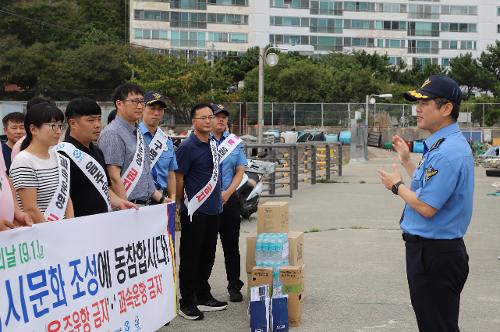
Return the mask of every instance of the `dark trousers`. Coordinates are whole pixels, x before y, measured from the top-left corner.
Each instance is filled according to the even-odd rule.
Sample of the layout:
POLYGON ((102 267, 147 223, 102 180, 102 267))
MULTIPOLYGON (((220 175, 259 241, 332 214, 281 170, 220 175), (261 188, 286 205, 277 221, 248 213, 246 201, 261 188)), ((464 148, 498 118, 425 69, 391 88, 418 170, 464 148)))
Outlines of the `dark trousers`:
POLYGON ((451 332, 459 331, 458 321, 459 315, 460 295, 469 273, 468 256, 465 245, 462 239, 453 240, 422 240, 414 242, 406 242, 406 252, 407 274, 411 301, 416 317, 419 331, 424 332, 444 331, 451 332))
POLYGON ((224 253, 226 273, 228 284, 228 288, 235 287, 233 288, 241 289, 244 284, 240 279, 240 255, 239 248, 240 226, 241 221, 240 212, 240 203, 237 195, 233 194, 229 199, 224 206, 219 230, 220 237, 224 253))
POLYGON ((195 298, 201 301, 207 300, 211 298, 209 280, 214 263, 219 225, 220 219, 220 215, 208 215, 197 212, 194 213, 192 222, 190 221, 186 210, 180 213, 181 228, 179 277, 181 298, 180 303, 183 307, 195 303, 195 298))

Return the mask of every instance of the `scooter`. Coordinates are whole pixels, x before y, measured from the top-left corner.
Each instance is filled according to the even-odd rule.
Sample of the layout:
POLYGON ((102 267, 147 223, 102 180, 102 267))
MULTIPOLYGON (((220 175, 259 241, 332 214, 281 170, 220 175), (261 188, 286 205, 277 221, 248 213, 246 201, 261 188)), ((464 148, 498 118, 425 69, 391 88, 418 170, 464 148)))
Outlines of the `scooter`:
POLYGON ((241 182, 236 191, 239 197, 241 209, 240 215, 245 219, 249 219, 251 215, 257 211, 259 200, 263 189, 262 178, 275 172, 275 163, 258 160, 254 160, 250 159, 245 169, 245 173, 241 182))

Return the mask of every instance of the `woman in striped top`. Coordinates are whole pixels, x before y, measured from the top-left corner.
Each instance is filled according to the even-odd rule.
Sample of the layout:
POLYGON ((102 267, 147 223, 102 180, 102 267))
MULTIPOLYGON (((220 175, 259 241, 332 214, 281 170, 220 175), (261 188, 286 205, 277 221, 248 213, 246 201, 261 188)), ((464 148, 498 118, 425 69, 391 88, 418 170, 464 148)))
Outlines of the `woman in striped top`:
MULTIPOLYGON (((44 214, 57 190, 59 183, 58 159, 54 147, 59 141, 63 127, 64 113, 53 104, 49 103, 41 103, 34 106, 27 111, 25 119, 26 137, 22 144, 20 153, 14 158, 10 171, 11 178, 18 195, 18 200, 23 210, 29 214, 36 223, 47 221, 44 214)), ((65 217, 70 218, 74 217, 72 201, 68 198, 65 217)))

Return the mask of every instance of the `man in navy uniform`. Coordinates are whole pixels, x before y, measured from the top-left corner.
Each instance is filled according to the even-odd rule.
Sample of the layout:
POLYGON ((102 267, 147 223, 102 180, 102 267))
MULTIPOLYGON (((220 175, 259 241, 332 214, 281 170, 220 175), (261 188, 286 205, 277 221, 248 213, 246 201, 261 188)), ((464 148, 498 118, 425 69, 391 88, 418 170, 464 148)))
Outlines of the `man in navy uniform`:
POLYGON ((411 301, 420 331, 459 331, 458 322, 459 315, 460 295, 469 273, 468 256, 463 239, 471 220, 473 201, 474 179, 474 165, 472 152, 457 123, 462 94, 457 83, 448 77, 441 75, 433 75, 428 78, 419 89, 404 93, 406 99, 417 103, 417 128, 428 130, 431 134, 424 142, 424 153, 419 164, 415 165, 411 160, 409 150, 402 138, 398 136, 393 136, 393 145, 398 154, 400 162, 411 177, 411 182, 408 186, 402 182, 401 174, 395 165, 393 172, 379 171, 380 177, 385 187, 403 199, 406 203, 400 223, 406 248, 406 267, 411 301))
MULTIPOLYGON (((224 253, 226 273, 228 284, 227 288, 231 302, 241 302, 243 297, 240 291, 244 284, 240 279, 240 255, 239 248, 240 228, 241 218, 240 214, 241 210, 239 199, 236 191, 243 178, 245 167, 248 163, 244 152, 242 142, 240 142, 228 155, 222 162, 222 195, 223 211, 219 231, 222 246, 224 253)), ((215 117, 212 132, 220 147, 226 139, 235 139, 233 135, 229 135, 228 126, 229 112, 221 105, 212 105, 215 117)))

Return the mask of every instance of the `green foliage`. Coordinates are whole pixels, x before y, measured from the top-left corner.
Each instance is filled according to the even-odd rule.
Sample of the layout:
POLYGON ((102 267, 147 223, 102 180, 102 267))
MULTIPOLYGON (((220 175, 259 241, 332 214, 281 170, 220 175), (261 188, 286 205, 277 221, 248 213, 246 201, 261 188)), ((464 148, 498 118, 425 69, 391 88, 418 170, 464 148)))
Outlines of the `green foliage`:
POLYGON ((136 77, 132 80, 145 88, 145 89, 159 91, 166 94, 172 107, 179 117, 185 121, 189 120, 189 111, 191 106, 197 102, 220 102, 231 101, 231 95, 226 94, 226 90, 231 83, 230 78, 202 59, 197 59, 193 62, 189 63, 184 60, 168 55, 149 54, 144 52, 137 52, 128 64, 129 68, 133 70, 136 77))
POLYGON ((458 84, 467 88, 465 95, 467 99, 472 93, 474 89, 485 91, 491 90, 494 86, 496 80, 494 75, 487 70, 483 68, 477 60, 473 58, 471 53, 466 53, 450 60, 450 77, 454 79, 458 84))

